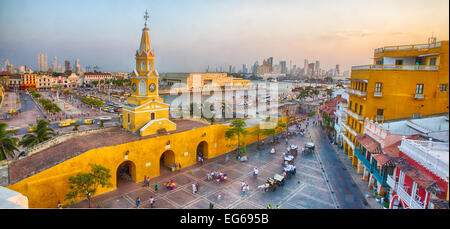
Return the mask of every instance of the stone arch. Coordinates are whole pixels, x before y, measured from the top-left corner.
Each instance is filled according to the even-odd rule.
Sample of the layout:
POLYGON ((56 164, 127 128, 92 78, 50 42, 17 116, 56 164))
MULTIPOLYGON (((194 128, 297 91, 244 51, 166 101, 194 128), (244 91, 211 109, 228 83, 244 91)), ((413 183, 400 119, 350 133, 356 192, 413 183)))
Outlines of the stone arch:
POLYGON ((197 145, 196 152, 196 158, 200 157, 199 156, 205 159, 209 158, 208 152, 209 153, 208 143, 206 141, 202 141, 197 145))
POLYGON ((118 165, 116 171, 116 189, 120 186, 128 183, 132 183, 136 181, 136 167, 135 163, 129 160, 127 160, 118 165))
POLYGON ((170 167, 170 166, 175 164, 175 153, 171 150, 166 150, 161 154, 160 159, 161 163, 160 164, 164 165, 166 167, 170 167))

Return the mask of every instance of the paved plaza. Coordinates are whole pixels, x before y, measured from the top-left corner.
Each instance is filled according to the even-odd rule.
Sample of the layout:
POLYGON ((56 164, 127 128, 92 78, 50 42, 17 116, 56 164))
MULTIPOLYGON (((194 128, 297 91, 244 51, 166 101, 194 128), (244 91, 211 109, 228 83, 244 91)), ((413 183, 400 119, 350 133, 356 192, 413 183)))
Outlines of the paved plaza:
MULTIPOLYGON (((136 208, 135 199, 140 196, 142 208, 150 208, 149 199, 151 195, 155 200, 154 208, 162 208, 177 209, 181 208, 192 209, 202 209, 209 208, 209 202, 214 203, 214 208, 223 209, 265 209, 269 203, 274 207, 278 204, 281 209, 337 209, 337 202, 335 197, 326 181, 327 179, 322 169, 317 153, 309 154, 299 154, 295 160, 297 168, 297 174, 286 181, 285 185, 272 192, 264 192, 256 187, 263 184, 267 177, 273 177, 274 173, 282 174, 282 150, 287 147, 283 140, 277 147, 277 154, 268 153, 270 147, 266 146, 264 150, 256 151, 256 143, 248 146, 250 158, 248 162, 241 162, 236 159, 234 153, 230 153, 229 159, 224 155, 205 161, 203 165, 196 164, 171 173, 167 168, 162 168, 161 175, 151 179, 150 187, 143 187, 143 183, 131 183, 124 185, 113 191, 94 197, 91 203, 91 207, 106 208, 136 208), (214 170, 224 172, 228 177, 228 182, 220 183, 214 180, 206 182, 206 174, 214 170), (251 195, 241 197, 241 181, 249 185, 251 195), (174 178, 177 188, 169 191, 164 186, 170 178, 174 178), (192 193, 192 183, 199 183, 199 190, 196 194, 192 193), (253 170, 256 166, 260 170, 257 180, 253 176, 253 170), (155 193, 154 186, 155 182, 159 184, 159 190, 155 193), (222 199, 218 202, 217 197, 220 193, 222 199)), ((289 144, 296 144, 301 149, 307 141, 307 137, 295 136, 289 139, 289 144)), ((87 208, 87 200, 83 200, 70 207, 87 208)))

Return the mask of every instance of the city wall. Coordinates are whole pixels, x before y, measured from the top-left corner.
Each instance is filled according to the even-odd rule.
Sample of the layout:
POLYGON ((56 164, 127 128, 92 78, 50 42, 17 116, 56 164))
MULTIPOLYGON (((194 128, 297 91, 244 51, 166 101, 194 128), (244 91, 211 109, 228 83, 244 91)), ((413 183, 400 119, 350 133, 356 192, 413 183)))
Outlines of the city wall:
MULTIPOLYGON (((204 157, 213 158, 228 153, 236 148, 236 140, 231 140, 225 139, 225 131, 230 127, 223 125, 212 125, 177 133, 107 147, 92 149, 57 165, 34 175, 8 187, 13 190, 21 193, 29 198, 29 208, 55 208, 59 200, 64 205, 69 204, 70 200, 65 200, 65 196, 69 192, 68 178, 75 175, 80 172, 90 172, 89 164, 99 164, 109 169, 112 176, 110 180, 114 187, 110 188, 99 188, 96 195, 111 191, 117 188, 117 179, 116 175, 118 167, 124 162, 131 161, 131 174, 134 181, 139 182, 143 181, 144 176, 156 177, 160 175, 160 157, 167 151, 172 151, 174 156, 165 164, 170 164, 173 162, 181 163, 182 168, 195 164, 197 147, 204 141, 207 145, 207 150, 204 157)), ((244 140, 247 145, 257 141, 257 136, 248 134, 244 140)), ((255 126, 247 129, 250 133, 259 127, 255 126)), ((280 121, 286 123, 286 117, 280 119, 280 121)), ((260 136, 261 139, 268 136, 260 136)))

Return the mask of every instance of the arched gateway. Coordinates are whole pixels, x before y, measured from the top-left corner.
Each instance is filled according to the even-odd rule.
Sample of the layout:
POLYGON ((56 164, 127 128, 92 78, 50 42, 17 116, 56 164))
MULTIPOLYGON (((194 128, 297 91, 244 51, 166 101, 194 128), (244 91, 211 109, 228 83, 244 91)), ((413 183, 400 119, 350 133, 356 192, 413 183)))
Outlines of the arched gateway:
POLYGON ((127 184, 134 183, 136 180, 136 168, 135 164, 131 161, 125 161, 118 166, 116 174, 116 179, 117 183, 116 187, 119 188, 119 187, 127 184))

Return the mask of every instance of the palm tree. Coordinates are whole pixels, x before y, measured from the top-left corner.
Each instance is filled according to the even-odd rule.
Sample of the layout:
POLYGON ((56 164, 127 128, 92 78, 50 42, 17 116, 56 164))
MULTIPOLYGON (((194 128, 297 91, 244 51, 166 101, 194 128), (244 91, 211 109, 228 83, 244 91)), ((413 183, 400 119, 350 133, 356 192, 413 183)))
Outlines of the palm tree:
POLYGON ((232 121, 232 122, 230 126, 232 127, 225 132, 225 137, 228 139, 234 139, 235 136, 237 136, 237 148, 240 149, 240 136, 242 135, 244 136, 248 134, 248 131, 244 128, 247 126, 246 122, 240 119, 239 119, 232 121))
POLYGON ((13 135, 17 135, 17 132, 13 130, 7 130, 7 126, 9 126, 5 123, 1 122, 0 125, 0 161, 7 159, 7 155, 11 156, 9 157, 14 157, 14 151, 18 151, 17 146, 19 139, 15 137, 10 136, 13 135))
POLYGON ((52 128, 48 126, 49 124, 46 120, 42 119, 38 121, 38 123, 35 130, 30 133, 23 136, 21 142, 20 140, 19 145, 30 148, 42 142, 46 141, 50 139, 54 136, 56 136, 56 132, 52 128))

